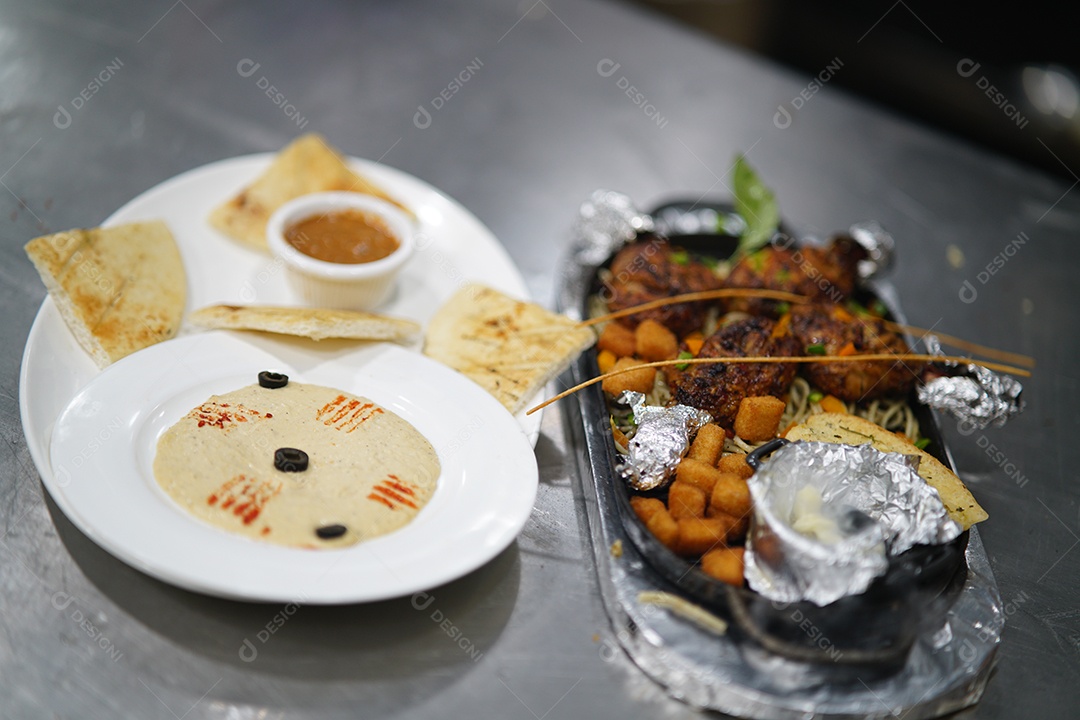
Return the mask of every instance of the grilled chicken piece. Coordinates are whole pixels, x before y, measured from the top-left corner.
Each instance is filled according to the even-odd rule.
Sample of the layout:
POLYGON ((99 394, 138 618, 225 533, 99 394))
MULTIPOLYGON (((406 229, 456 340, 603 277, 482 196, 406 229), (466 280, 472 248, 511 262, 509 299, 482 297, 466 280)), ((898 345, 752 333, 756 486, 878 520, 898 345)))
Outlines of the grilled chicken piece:
MULTIPOLYGON (((825 302, 841 303, 850 296, 856 286, 858 262, 867 258, 866 250, 850 237, 837 236, 825 247, 782 248, 771 246, 758 251, 742 259, 733 267, 726 280, 725 287, 779 290, 802 295, 825 302)), ((730 298, 727 303, 727 310, 776 316, 777 301, 755 298, 730 298)))
MULTIPOLYGON (((676 402, 709 411, 713 416, 715 422, 727 428, 731 428, 740 403, 746 397, 770 395, 783 399, 796 373, 796 364, 715 363, 690 365, 683 371, 668 367, 667 378, 676 402)), ((697 357, 715 358, 755 356, 788 357, 802 354, 800 344, 783 326, 769 318, 758 316, 736 321, 725 326, 706 339, 697 357)))
MULTIPOLYGON (((854 355, 876 353, 905 353, 910 351, 903 338, 887 328, 881 319, 854 316, 841 306, 825 304, 794 305, 791 310, 791 331, 798 339, 804 351, 811 346, 820 345, 826 355, 854 355)), ((923 363, 911 361, 858 361, 805 364, 802 369, 810 383, 822 391, 848 401, 856 401, 903 394, 909 391, 923 369, 923 363)))
MULTIPOLYGON (((723 283, 713 270, 681 249, 656 236, 646 236, 618 251, 610 266, 611 278, 606 284, 602 294, 611 311, 617 311, 662 298, 692 292, 719 289, 723 283)), ((623 318, 621 322, 632 328, 649 318, 659 322, 681 337, 702 327, 710 302, 676 304, 645 311, 623 318)))

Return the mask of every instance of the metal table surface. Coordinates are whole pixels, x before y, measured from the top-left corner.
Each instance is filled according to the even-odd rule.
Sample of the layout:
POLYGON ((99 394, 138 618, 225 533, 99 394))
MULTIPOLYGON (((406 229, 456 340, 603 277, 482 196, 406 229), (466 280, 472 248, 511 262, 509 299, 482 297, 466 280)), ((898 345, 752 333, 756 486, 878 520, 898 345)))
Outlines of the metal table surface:
POLYGON ((280 148, 300 131, 320 131, 345 152, 382 161, 428 181, 470 208, 505 244, 537 300, 551 303, 557 262, 579 203, 598 187, 618 188, 645 205, 669 196, 723 195, 733 154, 743 150, 777 193, 784 216, 821 234, 875 218, 897 237, 899 260, 893 278, 912 322, 1038 357, 1037 375, 1026 382, 1027 412, 1005 429, 971 432, 945 427, 963 478, 991 514, 981 530, 1009 615, 997 670, 981 703, 966 718, 1073 718, 1080 695, 1080 525, 1077 423, 1080 324, 1068 308, 1080 259, 1080 190, 897 118, 828 88, 827 76, 843 71, 844 48, 873 38, 836 37, 838 63, 815 79, 790 73, 626 6, 604 2, 272 3, 165 0, 137 4, 5 1, 0 13, 0 205, 4 218, 0 255, 3 343, 0 347, 0 428, 6 445, 0 489, 0 715, 7 718, 651 717, 692 717, 699 713, 665 695, 616 650, 599 598, 583 510, 560 410, 546 413, 537 450, 542 482, 534 513, 518 541, 487 566, 422 598, 343 607, 287 607, 223 601, 179 590, 134 571, 99 549, 50 504, 27 452, 18 413, 18 373, 23 343, 45 292, 21 246, 44 232, 94 225, 139 192, 177 173, 220 158, 280 148))

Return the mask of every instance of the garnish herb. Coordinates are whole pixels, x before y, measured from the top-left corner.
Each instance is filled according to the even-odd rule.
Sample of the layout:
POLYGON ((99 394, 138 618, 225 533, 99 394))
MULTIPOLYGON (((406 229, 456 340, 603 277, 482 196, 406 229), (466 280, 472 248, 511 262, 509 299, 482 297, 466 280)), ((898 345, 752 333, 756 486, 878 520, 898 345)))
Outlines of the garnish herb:
MULTIPOLYGON (((695 356, 688 351, 682 351, 678 354, 677 359, 691 359, 695 356)), ((675 365, 676 369, 681 371, 686 369, 690 365, 687 363, 683 363, 675 365)))
POLYGON ((737 260, 742 257, 764 247, 772 237, 779 225, 779 212, 774 194, 760 180, 757 174, 746 161, 744 156, 738 155, 733 170, 733 188, 735 209, 748 225, 742 234, 733 259, 737 260))
POLYGON ((689 254, 685 251, 675 251, 669 254, 670 261, 680 265, 688 265, 690 259, 689 254))
POLYGON ((820 343, 815 343, 807 346, 806 349, 807 354, 820 355, 825 355, 826 351, 824 345, 820 343))
POLYGON ((809 401, 813 403, 820 403, 824 397, 823 393, 816 391, 812 391, 808 397, 809 401))
POLYGON ((854 300, 849 299, 846 304, 848 311, 855 315, 865 317, 871 314, 866 307, 854 300))
POLYGON ((791 307, 789 303, 784 301, 781 301, 776 303, 776 311, 778 315, 783 315, 789 313, 791 307))
POLYGON ((930 439, 924 437, 918 439, 915 443, 916 447, 921 450, 926 448, 930 443, 930 439))

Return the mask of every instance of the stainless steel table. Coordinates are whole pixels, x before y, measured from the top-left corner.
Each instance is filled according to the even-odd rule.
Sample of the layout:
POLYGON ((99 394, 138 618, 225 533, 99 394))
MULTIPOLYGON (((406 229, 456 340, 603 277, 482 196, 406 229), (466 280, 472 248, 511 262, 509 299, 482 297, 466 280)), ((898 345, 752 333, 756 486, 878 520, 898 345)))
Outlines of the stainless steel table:
POLYGON ((598 186, 622 190, 645 204, 670 196, 724 195, 731 158, 742 150, 775 189, 785 216, 822 234, 873 217, 896 235, 900 256, 894 277, 911 321, 1038 357, 1037 375, 1026 383, 1027 412, 1006 429, 965 433, 946 427, 961 473, 992 517, 981 529, 1009 614, 998 670, 973 717, 1073 718, 1080 695, 1080 511, 1077 490, 1080 324, 1069 308, 1080 262, 1080 184, 1058 181, 888 115, 828 88, 828 75, 844 72, 844 48, 873 38, 836 37, 838 65, 814 78, 797 76, 624 6, 600 2, 271 3, 164 0, 91 8, 75 2, 3 3, 0 15, 0 204, 4 215, 0 268, 4 342, 0 348, 0 426, 6 446, 0 494, 0 718, 689 717, 697 712, 667 697, 617 651, 600 605, 581 498, 560 411, 546 413, 537 450, 542 480, 534 514, 519 540, 486 567, 425 597, 340 608, 245 604, 198 596, 144 577, 99 549, 50 504, 27 452, 18 415, 18 372, 22 346, 44 291, 21 246, 43 232, 94 225, 140 191, 187 169, 221 158, 279 148, 300 131, 320 131, 349 154, 380 160, 427 180, 467 206, 505 243, 538 301, 552 301, 556 263, 579 203, 598 186))

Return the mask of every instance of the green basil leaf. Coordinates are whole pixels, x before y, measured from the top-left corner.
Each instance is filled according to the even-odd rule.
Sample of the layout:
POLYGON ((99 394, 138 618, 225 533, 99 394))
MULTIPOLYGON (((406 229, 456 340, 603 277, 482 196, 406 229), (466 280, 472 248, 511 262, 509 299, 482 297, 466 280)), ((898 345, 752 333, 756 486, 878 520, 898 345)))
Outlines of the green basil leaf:
POLYGON ((735 255, 735 260, 762 248, 769 242, 779 225, 779 212, 774 193, 763 184, 754 170, 746 161, 744 156, 738 155, 733 170, 733 188, 735 209, 744 220, 747 226, 740 239, 735 255))

